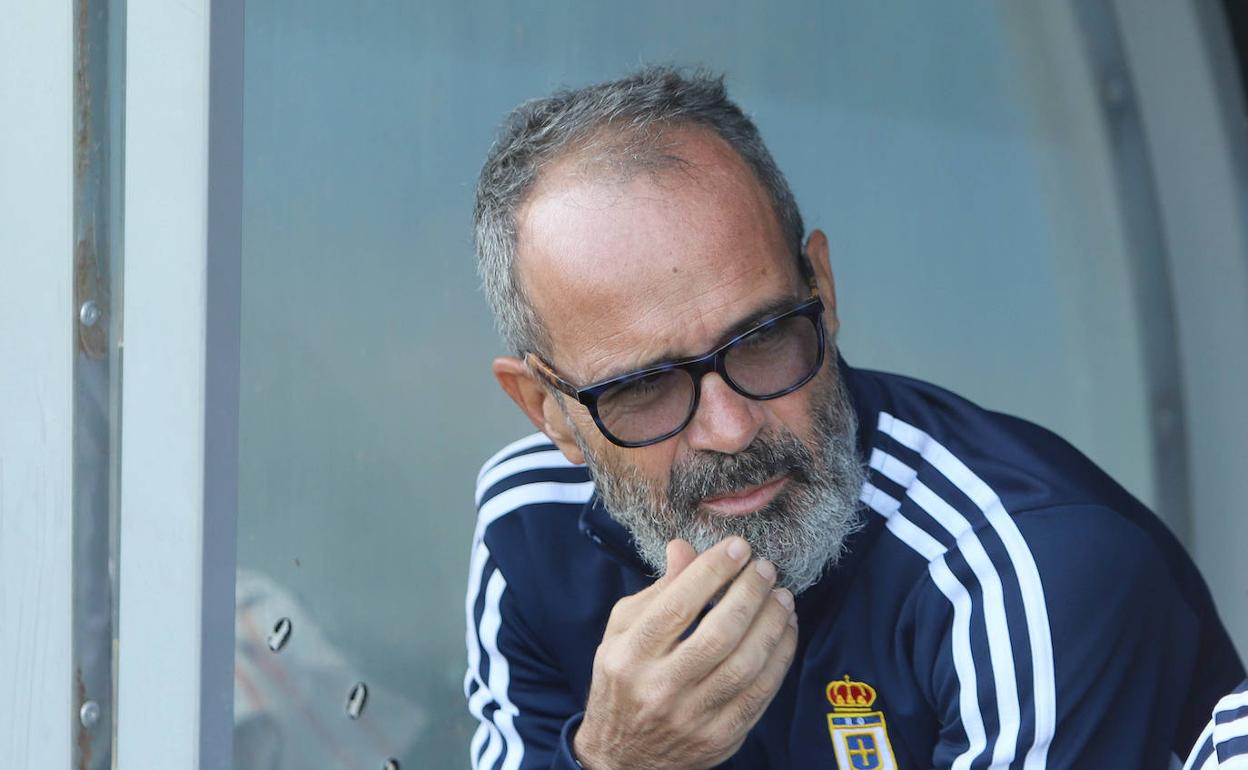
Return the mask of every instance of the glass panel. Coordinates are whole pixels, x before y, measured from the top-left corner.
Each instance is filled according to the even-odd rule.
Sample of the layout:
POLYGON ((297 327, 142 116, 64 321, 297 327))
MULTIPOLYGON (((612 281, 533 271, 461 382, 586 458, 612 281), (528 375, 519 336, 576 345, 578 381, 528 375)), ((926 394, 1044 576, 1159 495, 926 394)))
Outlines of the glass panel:
POLYGON ((1036 419, 1072 439, 1148 501, 1155 497, 1146 414, 1148 380, 1142 367, 1132 276, 1101 130, 1099 92, 1086 70, 1074 22, 1063 4, 835 4, 798 1, 783 11, 757 3, 435 3, 259 0, 247 4, 242 401, 236 697, 236 768, 352 768, 465 766, 472 724, 463 701, 463 593, 473 524, 472 481, 482 459, 531 428, 494 384, 488 361, 501 350, 474 275, 470 228, 473 186, 495 128, 511 106, 557 87, 616 76, 644 61, 699 63, 727 72, 732 94, 753 114, 794 188, 809 225, 828 231, 841 301, 841 343, 849 362, 928 378, 993 407, 1036 419))

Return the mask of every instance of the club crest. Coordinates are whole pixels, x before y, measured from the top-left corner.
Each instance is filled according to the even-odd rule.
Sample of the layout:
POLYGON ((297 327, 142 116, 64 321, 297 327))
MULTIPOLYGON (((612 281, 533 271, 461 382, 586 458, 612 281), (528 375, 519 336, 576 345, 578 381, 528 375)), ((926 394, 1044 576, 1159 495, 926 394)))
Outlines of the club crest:
POLYGON ((883 712, 871 710, 877 696, 874 688, 863 682, 851 681, 848 674, 841 680, 834 680, 827 685, 826 695, 834 711, 827 715, 830 734, 839 770, 896 770, 897 766, 889 740, 883 712))

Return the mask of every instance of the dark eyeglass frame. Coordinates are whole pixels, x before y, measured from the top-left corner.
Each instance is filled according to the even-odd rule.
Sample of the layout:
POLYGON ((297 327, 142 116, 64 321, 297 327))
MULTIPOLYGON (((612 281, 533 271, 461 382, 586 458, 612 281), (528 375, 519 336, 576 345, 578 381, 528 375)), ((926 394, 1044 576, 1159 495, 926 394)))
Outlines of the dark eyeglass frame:
POLYGON ((826 333, 822 319, 824 305, 812 286, 812 296, 792 309, 767 320, 736 336, 724 344, 704 355, 665 363, 624 374, 579 388, 560 377, 552 366, 535 353, 526 353, 525 360, 532 370, 559 391, 575 399, 587 408, 598 428, 608 440, 621 447, 636 448, 652 445, 667 440, 684 430, 695 416, 700 402, 702 377, 712 372, 717 373, 733 391, 751 400, 764 401, 780 398, 797 390, 814 378, 821 368, 825 357, 826 333), (816 358, 809 373, 794 384, 778 392, 762 395, 755 395, 740 388, 726 371, 725 357, 728 353, 746 339, 783 321, 797 316, 810 317, 816 330, 818 348, 816 358), (633 442, 619 439, 606 427, 598 411, 598 399, 611 388, 631 381, 678 369, 686 371, 693 381, 694 392, 688 415, 676 428, 656 438, 633 442))

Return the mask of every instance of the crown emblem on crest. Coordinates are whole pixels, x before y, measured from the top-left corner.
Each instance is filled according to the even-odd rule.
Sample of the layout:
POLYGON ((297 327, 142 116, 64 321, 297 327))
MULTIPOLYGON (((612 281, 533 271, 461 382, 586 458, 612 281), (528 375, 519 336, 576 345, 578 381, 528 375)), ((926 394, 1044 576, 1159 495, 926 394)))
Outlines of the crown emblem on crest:
POLYGON ((827 686, 826 691, 827 698, 837 713, 869 712, 876 699, 877 695, 875 689, 866 683, 855 681, 851 681, 849 675, 845 675, 843 680, 830 682, 827 686))

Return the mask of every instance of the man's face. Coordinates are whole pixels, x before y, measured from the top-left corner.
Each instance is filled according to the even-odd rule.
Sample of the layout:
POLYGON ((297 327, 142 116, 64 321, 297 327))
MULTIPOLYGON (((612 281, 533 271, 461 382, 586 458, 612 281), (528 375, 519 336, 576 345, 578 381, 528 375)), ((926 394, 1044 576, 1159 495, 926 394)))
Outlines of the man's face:
MULTIPOLYGON (((519 215, 519 275, 551 338, 548 358, 562 376, 580 387, 663 361, 704 354, 769 309, 794 307, 809 296, 764 189, 739 157, 717 137, 695 128, 674 132, 673 153, 686 162, 655 174, 641 173, 627 180, 605 179, 567 160, 547 170, 519 215)), ((714 372, 702 378, 699 410, 681 434, 645 448, 620 448, 601 435, 585 408, 569 399, 560 405, 570 430, 561 447, 587 461, 608 510, 632 532, 644 556, 656 570, 664 569, 664 546, 669 539, 685 538, 700 552, 731 533, 746 536, 759 556, 776 562, 783 584, 800 591, 812 583, 852 529, 862 473, 855 451, 853 416, 829 352, 819 375, 797 391, 769 402, 748 399, 733 391, 714 372)), ((829 275, 821 281, 829 338, 837 330, 829 275)))

